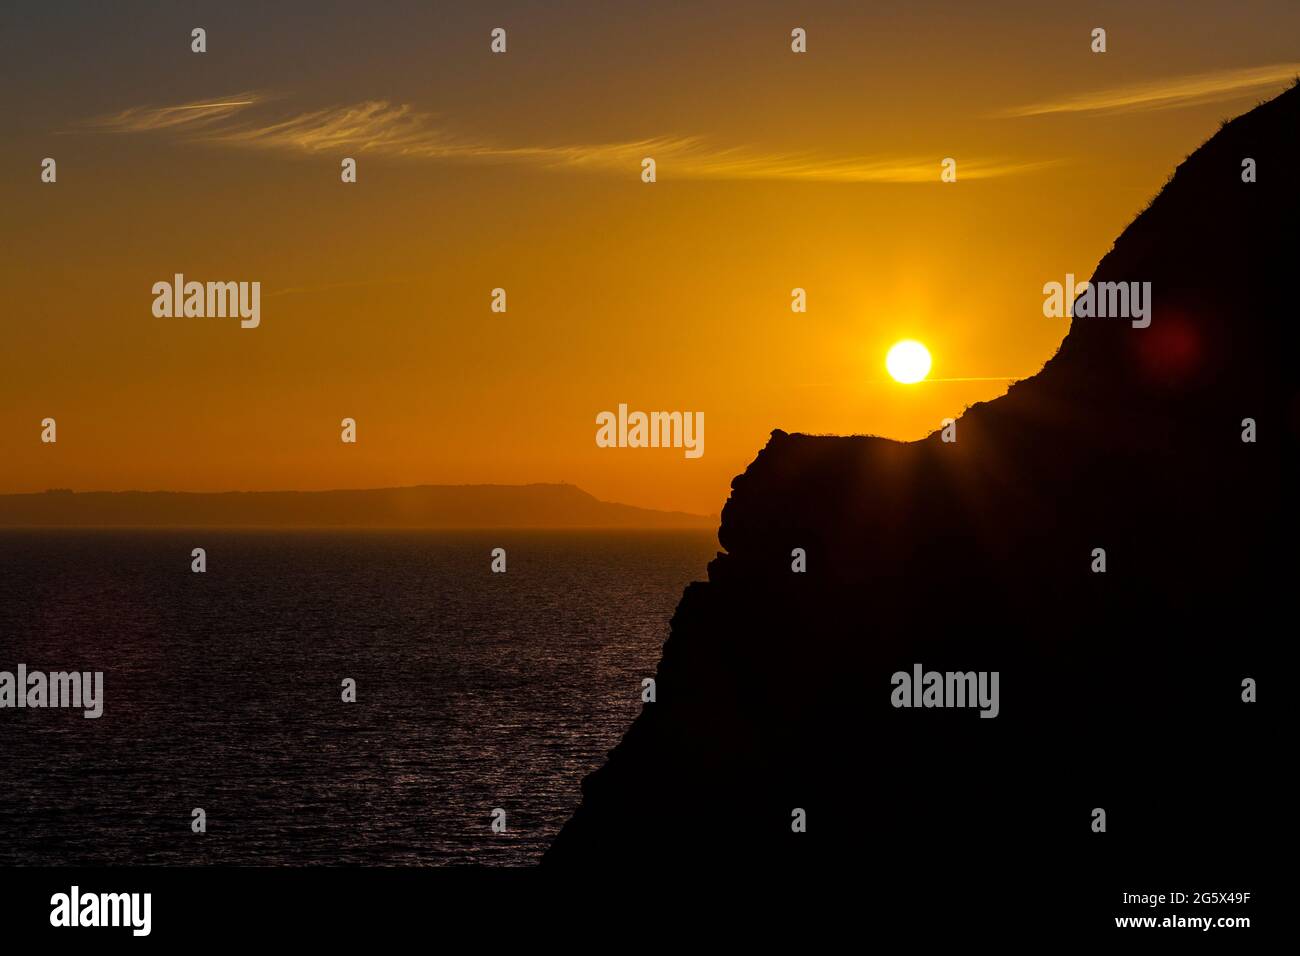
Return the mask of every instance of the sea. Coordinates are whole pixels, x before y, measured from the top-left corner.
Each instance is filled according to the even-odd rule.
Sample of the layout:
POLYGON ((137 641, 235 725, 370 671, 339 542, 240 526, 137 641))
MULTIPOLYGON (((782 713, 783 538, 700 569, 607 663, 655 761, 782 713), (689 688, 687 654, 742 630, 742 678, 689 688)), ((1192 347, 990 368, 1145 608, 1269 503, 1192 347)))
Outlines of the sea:
POLYGON ((701 579, 718 545, 714 531, 462 532, 83 530, 0 530, 0 670, 103 672, 103 716, 88 720, 81 709, 0 708, 0 866, 168 864, 425 866, 466 864, 533 865, 580 802, 580 781, 601 764, 642 707, 642 679, 654 676, 671 615, 687 583, 701 579), (505 549, 505 573, 491 571, 496 548, 505 549), (206 571, 192 571, 195 548, 205 551, 206 571), (355 701, 344 701, 347 680, 355 683, 355 701))

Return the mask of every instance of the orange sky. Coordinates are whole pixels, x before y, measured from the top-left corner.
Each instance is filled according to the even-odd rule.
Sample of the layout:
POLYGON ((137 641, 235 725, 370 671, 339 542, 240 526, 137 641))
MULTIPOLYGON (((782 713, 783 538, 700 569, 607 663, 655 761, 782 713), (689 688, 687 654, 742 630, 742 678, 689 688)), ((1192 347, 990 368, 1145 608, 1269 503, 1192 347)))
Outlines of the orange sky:
POLYGON ((1007 381, 889 383, 882 364, 887 346, 907 336, 930 346, 934 380, 1031 375, 1056 350, 1067 324, 1042 316, 1043 283, 1087 274, 1178 163, 1228 117, 1281 90, 1295 70, 1300 8, 1289 2, 1088 4, 1086 13, 1041 10, 1042 4, 855 4, 671 4, 512 4, 450 12, 402 2, 365 16, 346 3, 288 4, 254 15, 219 4, 7 6, 0 49, 5 63, 0 279, 6 298, 0 384, 0 491, 310 489, 441 483, 571 481, 603 499, 711 514, 772 429, 919 438, 971 403, 998 396, 1007 381), (671 449, 598 449, 594 416, 623 402, 635 409, 705 412, 705 454, 697 460, 671 449), (261 327, 246 330, 230 319, 154 318, 152 284, 179 272, 192 279, 262 282, 261 327), (358 158, 359 183, 339 182, 341 157, 358 158), (491 27, 508 29, 508 53, 488 52, 491 27), (657 157, 658 182, 640 182, 640 156, 657 157), (208 29, 208 53, 190 53, 191 27, 208 29), (40 443, 40 420, 57 418, 58 444, 40 443), (790 53, 792 27, 808 30, 808 54, 790 53), (358 420, 358 444, 339 441, 341 418, 358 420), (40 160, 57 159, 58 183, 40 183, 40 160), (939 183, 939 162, 956 158, 958 182, 939 183), (507 289, 508 313, 489 311, 490 290, 507 289), (794 286, 808 290, 808 313, 789 311, 794 286), (1109 51, 1091 53, 1089 32, 1105 26, 1109 51))

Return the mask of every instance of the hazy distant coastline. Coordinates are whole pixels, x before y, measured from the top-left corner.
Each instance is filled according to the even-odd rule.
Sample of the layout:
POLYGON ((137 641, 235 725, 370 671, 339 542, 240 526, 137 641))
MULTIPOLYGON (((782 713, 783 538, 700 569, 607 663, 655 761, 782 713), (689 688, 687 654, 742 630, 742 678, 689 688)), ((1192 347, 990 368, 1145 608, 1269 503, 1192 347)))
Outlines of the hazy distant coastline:
POLYGON ((654 510, 599 500, 576 486, 565 484, 530 484, 526 485, 435 485, 359 490, 196 493, 163 491, 89 492, 52 490, 41 493, 0 495, 0 527, 148 527, 472 529, 502 528, 577 529, 715 529, 718 517, 654 510))

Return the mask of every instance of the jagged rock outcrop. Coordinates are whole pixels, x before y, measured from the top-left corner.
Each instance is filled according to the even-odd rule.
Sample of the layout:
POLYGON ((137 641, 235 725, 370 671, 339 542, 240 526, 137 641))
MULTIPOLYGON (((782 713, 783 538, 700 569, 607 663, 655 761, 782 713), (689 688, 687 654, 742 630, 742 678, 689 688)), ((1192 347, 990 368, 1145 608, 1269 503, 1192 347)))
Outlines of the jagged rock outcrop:
POLYGON ((794 435, 778 432, 731 488, 707 582, 690 585, 680 600, 657 676, 657 702, 646 705, 606 764, 583 782, 583 803, 546 855, 548 865, 631 869, 772 866, 799 873, 836 862, 905 881, 958 880, 975 893, 1049 891, 1065 873, 1092 887, 1105 875, 1143 885, 1173 873, 1184 890, 1200 875, 1214 883, 1234 882, 1271 844, 1276 772, 1283 758, 1277 718, 1291 676, 1276 660, 1292 639, 1296 453, 1300 427, 1294 282, 1299 211, 1291 166, 1300 111, 1300 86, 1224 126, 1188 159, 1100 262, 1092 281, 1151 281, 1154 307, 1148 329, 1117 318, 1074 319, 1062 347, 1038 374, 960 417, 956 443, 794 435), (981 720, 975 710, 894 708, 890 675, 919 663, 928 670, 1000 672, 1000 714, 981 720), (793 548, 807 550, 807 573, 791 573, 793 548), (1093 808, 1107 810, 1107 833, 1092 833, 1093 808), (807 811, 807 833, 792 833, 792 809, 807 811), (1241 700, 1246 677, 1259 682, 1259 702, 1241 700), (1259 182, 1241 181, 1246 156, 1258 163, 1259 182), (1106 550, 1106 573, 1092 572, 1094 548, 1106 550), (1246 417, 1257 422, 1258 441, 1241 440, 1246 417))

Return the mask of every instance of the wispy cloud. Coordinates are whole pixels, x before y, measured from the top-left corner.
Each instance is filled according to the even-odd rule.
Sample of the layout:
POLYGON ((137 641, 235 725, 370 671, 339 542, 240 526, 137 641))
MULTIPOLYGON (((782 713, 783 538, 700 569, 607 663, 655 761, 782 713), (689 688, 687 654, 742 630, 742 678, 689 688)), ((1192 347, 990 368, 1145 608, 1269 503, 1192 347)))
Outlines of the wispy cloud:
POLYGON ((1249 95, 1253 91, 1291 81, 1300 73, 1300 63, 1287 63, 1174 77, 1072 95, 1000 111, 997 115, 1005 117, 1023 117, 1060 113, 1095 112, 1133 112, 1177 108, 1227 100, 1249 95))
MULTIPOLYGON (((609 143, 512 146, 477 141, 454 133, 434 116, 405 105, 378 100, 278 117, 254 117, 247 111, 269 99, 264 94, 250 93, 218 99, 165 107, 136 107, 89 122, 89 128, 120 133, 168 132, 184 135, 193 141, 232 147, 304 154, 351 152, 403 159, 492 164, 514 163, 544 168, 614 172, 639 171, 643 157, 653 157, 661 174, 682 178, 730 180, 778 180, 837 183, 912 183, 939 182, 939 157, 834 157, 813 153, 777 153, 746 147, 720 147, 700 137, 659 137, 609 143)), ((995 158, 959 157, 959 177, 964 180, 986 179, 1034 170, 1054 163, 1042 161, 1007 161, 995 158)))
POLYGON ((162 107, 133 107, 114 114, 89 121, 84 125, 91 128, 114 132, 142 132, 180 129, 193 131, 229 120, 237 111, 264 101, 264 95, 250 92, 216 99, 162 107))

